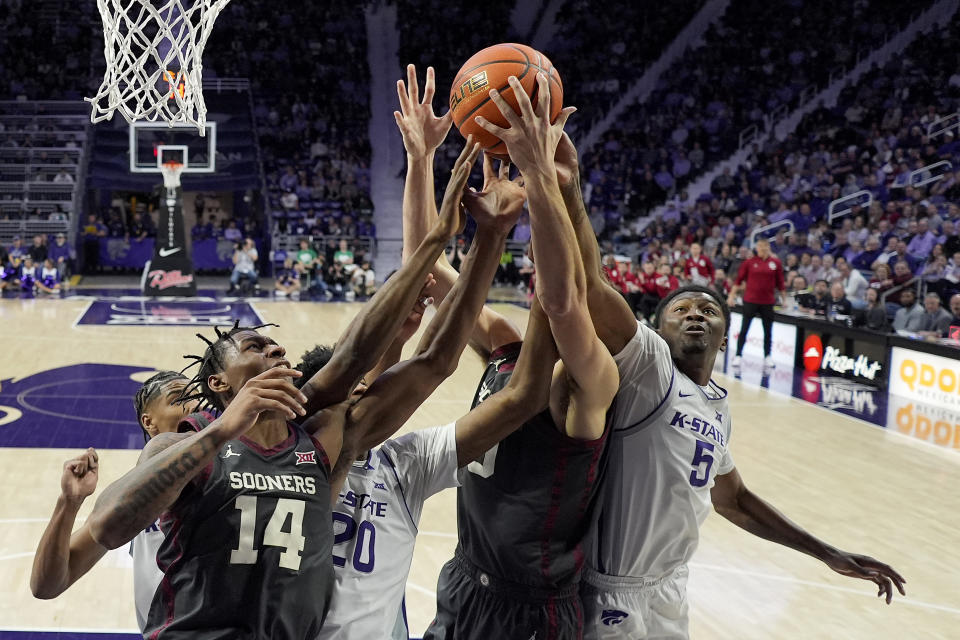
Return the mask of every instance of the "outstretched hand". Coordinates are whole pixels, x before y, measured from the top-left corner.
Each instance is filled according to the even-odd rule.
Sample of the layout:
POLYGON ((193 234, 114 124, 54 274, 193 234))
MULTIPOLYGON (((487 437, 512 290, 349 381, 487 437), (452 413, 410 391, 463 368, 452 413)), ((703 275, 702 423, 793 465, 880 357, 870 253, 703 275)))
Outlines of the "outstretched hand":
POLYGON ((433 68, 428 66, 422 101, 420 101, 416 67, 410 63, 407 67, 407 82, 398 79, 397 89, 401 111, 394 111, 395 119, 402 135, 406 151, 410 156, 423 157, 435 151, 447 136, 452 124, 452 114, 448 111, 443 117, 437 117, 432 106, 432 101, 435 91, 435 73, 433 68))
POLYGON ((89 496, 95 491, 98 480, 98 455, 92 446, 79 456, 65 462, 63 466, 63 473, 61 479, 61 489, 63 497, 68 500, 79 502, 89 496))
POLYGON ((501 139, 505 144, 510 157, 522 173, 528 174, 537 169, 542 171, 553 170, 555 153, 565 124, 570 115, 577 110, 574 106, 562 109, 555 122, 551 124, 550 119, 551 96, 549 82, 545 74, 538 72, 536 79, 538 83, 538 104, 535 109, 518 79, 514 76, 509 77, 508 81, 518 102, 520 114, 516 113, 497 90, 490 90, 489 95, 509 124, 509 128, 505 129, 494 124, 482 116, 477 116, 476 121, 482 128, 501 139))
POLYGON ((891 567, 871 557, 839 551, 824 561, 834 571, 845 576, 871 581, 879 586, 878 597, 885 597, 886 603, 891 604, 893 597, 893 585, 904 597, 906 593, 904 587, 906 580, 891 567))
POLYGON ((493 161, 490 155, 484 153, 483 167, 484 177, 484 184, 481 191, 468 190, 463 195, 463 202, 468 212, 476 221, 479 227, 486 227, 506 235, 515 224, 521 215, 526 196, 521 176, 510 180, 510 162, 501 160, 498 172, 494 170, 493 161))
POLYGON ((421 323, 426 308, 432 304, 434 300, 431 294, 436 281, 432 273, 426 276, 425 282, 410 313, 405 320, 397 334, 397 340, 402 343, 406 343, 417 331, 421 323))
POLYGON ((474 142, 474 138, 470 134, 460 155, 453 166, 440 209, 437 225, 440 231, 448 238, 462 231, 465 225, 466 219, 461 202, 461 198, 466 191, 466 185, 473 166, 480 152, 480 145, 474 142))
POLYGON ((555 154, 555 160, 558 182, 561 187, 567 186, 579 180, 579 169, 578 152, 573 142, 570 137, 566 132, 562 132, 555 154))

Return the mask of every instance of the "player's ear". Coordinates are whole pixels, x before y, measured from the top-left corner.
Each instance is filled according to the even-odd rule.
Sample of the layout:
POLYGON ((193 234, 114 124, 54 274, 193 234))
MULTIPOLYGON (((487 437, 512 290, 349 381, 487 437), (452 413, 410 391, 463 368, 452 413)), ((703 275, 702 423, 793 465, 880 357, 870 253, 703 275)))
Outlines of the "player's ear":
POLYGON ((141 415, 140 421, 143 428, 151 438, 155 437, 159 432, 158 428, 149 413, 145 413, 141 415))
POLYGON ((208 388, 215 393, 226 393, 230 391, 230 386, 226 380, 226 377, 221 373, 211 375, 207 377, 207 384, 208 388))
POLYGON ((725 352, 727 348, 728 340, 727 336, 725 334, 721 341, 719 348, 720 353, 721 352, 725 352))

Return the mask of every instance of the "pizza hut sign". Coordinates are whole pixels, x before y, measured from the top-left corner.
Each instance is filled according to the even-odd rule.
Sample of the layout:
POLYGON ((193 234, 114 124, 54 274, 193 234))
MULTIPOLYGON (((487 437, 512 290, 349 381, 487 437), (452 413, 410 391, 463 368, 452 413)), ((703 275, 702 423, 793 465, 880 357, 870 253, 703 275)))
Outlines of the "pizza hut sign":
POLYGON ((850 372, 853 376, 860 377, 873 381, 882 366, 880 362, 869 360, 866 355, 861 354, 854 359, 841 353, 839 349, 828 345, 824 350, 823 358, 821 364, 821 369, 843 374, 850 372))

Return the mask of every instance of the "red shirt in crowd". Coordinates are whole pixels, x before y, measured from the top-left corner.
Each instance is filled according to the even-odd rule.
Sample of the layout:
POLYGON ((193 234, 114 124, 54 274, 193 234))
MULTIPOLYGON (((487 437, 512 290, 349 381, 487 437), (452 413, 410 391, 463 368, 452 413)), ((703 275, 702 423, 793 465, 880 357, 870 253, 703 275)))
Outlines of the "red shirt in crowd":
POLYGON ((679 281, 674 275, 656 275, 655 284, 658 297, 662 299, 666 297, 671 292, 679 288, 679 281))
POLYGON ((684 277, 688 280, 692 279, 691 272, 695 269, 699 277, 707 281, 712 281, 714 274, 714 267, 711 261, 706 255, 701 253, 698 257, 688 256, 684 264, 684 277))
POLYGON ((643 293, 653 295, 659 295, 656 283, 659 276, 655 273, 649 274, 642 272, 638 274, 639 280, 639 288, 643 293))
POLYGON ((746 281, 746 285, 742 300, 747 303, 767 305, 776 304, 775 291, 785 291, 783 265, 777 257, 771 255, 766 258, 752 257, 742 263, 735 281, 736 286, 746 281))

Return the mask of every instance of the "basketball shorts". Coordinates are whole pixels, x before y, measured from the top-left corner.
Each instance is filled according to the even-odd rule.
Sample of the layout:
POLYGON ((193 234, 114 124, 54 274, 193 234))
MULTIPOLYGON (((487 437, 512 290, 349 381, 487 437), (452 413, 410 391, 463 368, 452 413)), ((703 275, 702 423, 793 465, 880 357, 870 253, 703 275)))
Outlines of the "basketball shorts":
POLYGON ((643 579, 602 575, 585 568, 581 585, 581 594, 585 617, 584 628, 584 640, 624 639, 639 640, 687 640, 688 634, 687 566, 683 565, 668 575, 655 579, 643 579))
POLYGON ((576 584, 561 591, 542 589, 498 579, 484 572, 463 557, 458 549, 455 557, 444 565, 439 576, 437 592, 437 615, 424 634, 424 640, 496 639, 501 640, 581 640, 583 615, 576 584))

